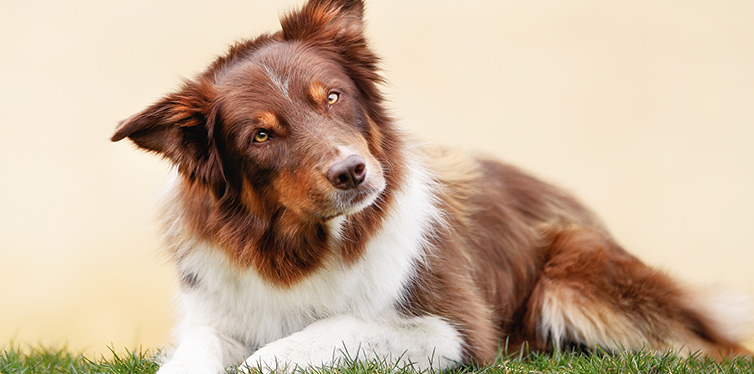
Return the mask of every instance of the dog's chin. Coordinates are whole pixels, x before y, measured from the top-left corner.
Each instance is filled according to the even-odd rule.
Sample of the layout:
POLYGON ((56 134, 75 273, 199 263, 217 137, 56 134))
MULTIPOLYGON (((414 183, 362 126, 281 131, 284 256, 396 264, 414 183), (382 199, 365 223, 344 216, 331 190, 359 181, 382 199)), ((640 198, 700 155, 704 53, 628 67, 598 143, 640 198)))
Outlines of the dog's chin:
POLYGON ((331 208, 322 212, 321 217, 326 221, 341 216, 346 216, 356 214, 364 210, 377 203, 377 201, 385 186, 378 189, 370 188, 353 190, 338 192, 331 204, 331 208))

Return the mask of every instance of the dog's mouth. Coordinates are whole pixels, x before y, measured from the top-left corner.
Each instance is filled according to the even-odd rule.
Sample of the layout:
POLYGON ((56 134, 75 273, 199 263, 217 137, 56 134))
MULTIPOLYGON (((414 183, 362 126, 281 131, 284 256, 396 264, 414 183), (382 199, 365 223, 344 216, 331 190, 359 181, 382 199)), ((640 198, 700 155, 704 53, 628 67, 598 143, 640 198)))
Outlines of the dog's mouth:
POLYGON ((366 188, 362 190, 350 190, 341 192, 338 197, 339 203, 345 207, 344 210, 354 210, 359 211, 374 203, 382 189, 378 190, 370 188, 366 188))
POLYGON ((329 184, 325 189, 325 198, 321 200, 320 211, 325 213, 321 215, 328 220, 338 216, 356 214, 376 203, 386 187, 386 182, 383 170, 373 157, 363 157, 357 153, 353 153, 331 164, 323 175, 329 184))
POLYGON ((377 204, 384 189, 384 185, 378 186, 361 186, 355 189, 335 191, 327 207, 322 207, 320 218, 326 221, 340 216, 356 214, 373 205, 377 204))
POLYGON ((300 172, 306 168, 298 168, 299 173, 293 172, 284 172, 272 181, 277 202, 289 212, 306 221, 327 221, 336 217, 356 214, 379 203, 380 199, 387 187, 387 181, 384 169, 376 159, 370 155, 366 157, 351 154, 328 164, 326 168, 314 166, 306 172, 300 172))

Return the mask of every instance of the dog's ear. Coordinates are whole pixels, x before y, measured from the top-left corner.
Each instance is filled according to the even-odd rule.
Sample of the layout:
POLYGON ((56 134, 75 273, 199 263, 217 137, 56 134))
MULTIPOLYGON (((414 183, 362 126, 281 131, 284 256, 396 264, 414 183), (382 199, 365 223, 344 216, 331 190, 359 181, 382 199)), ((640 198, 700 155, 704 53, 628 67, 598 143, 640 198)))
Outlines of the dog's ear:
POLYGON ((369 48, 364 32, 364 23, 363 19, 364 5, 363 0, 309 0, 300 10, 289 14, 281 19, 282 31, 282 38, 286 40, 299 40, 325 51, 333 53, 332 58, 340 63, 355 83, 364 97, 363 102, 371 103, 368 113, 372 119, 382 123, 387 119, 379 106, 382 101, 382 96, 377 86, 383 79, 377 66, 379 59, 369 48))
POLYGON ((298 11, 290 13, 281 20, 284 40, 307 40, 317 42, 327 42, 347 48, 357 44, 364 44, 363 25, 363 17, 364 5, 362 0, 310 0, 298 11))
POLYGON ((119 141, 127 137, 139 147, 162 155, 177 165, 179 171, 190 178, 200 181, 219 189, 225 179, 222 166, 222 160, 214 138, 215 118, 212 102, 214 90, 210 82, 202 81, 187 81, 181 89, 174 93, 168 95, 154 104, 120 123, 111 139, 113 141, 119 141))
POLYGON ((359 19, 363 18, 364 4, 363 0, 309 0, 307 6, 322 9, 336 9, 341 15, 345 15, 359 19))

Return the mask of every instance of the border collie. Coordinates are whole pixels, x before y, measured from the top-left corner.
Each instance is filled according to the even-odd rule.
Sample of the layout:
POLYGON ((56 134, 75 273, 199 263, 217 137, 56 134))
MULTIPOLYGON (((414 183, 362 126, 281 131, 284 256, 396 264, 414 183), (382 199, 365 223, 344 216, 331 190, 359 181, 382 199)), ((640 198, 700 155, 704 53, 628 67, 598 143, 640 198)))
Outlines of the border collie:
POLYGON ((441 148, 419 145, 396 125, 384 107, 378 59, 365 41, 362 0, 313 0, 281 18, 281 30, 235 44, 202 73, 141 112, 120 123, 111 140, 130 139, 137 146, 165 157, 176 166, 164 200, 165 234, 179 277, 183 317, 177 329, 178 346, 158 373, 217 373, 229 366, 289 371, 339 363, 346 359, 391 361, 440 370, 461 363, 482 365, 494 361, 503 343, 510 349, 552 351, 574 346, 609 350, 633 349, 666 350, 723 357, 750 353, 742 346, 744 325, 752 315, 719 293, 705 295, 645 265, 615 242, 597 218, 570 195, 511 166, 441 148))

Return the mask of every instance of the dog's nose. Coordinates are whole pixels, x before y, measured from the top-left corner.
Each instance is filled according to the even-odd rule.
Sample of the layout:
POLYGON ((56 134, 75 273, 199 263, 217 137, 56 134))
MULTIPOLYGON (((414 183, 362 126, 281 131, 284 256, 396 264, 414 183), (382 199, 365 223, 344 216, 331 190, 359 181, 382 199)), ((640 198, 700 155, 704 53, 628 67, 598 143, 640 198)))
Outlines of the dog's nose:
POLYGON ((332 185, 339 189, 348 190, 356 187, 364 181, 366 176, 366 166, 362 157, 358 155, 354 154, 339 162, 332 165, 326 173, 326 177, 330 181, 332 185))

